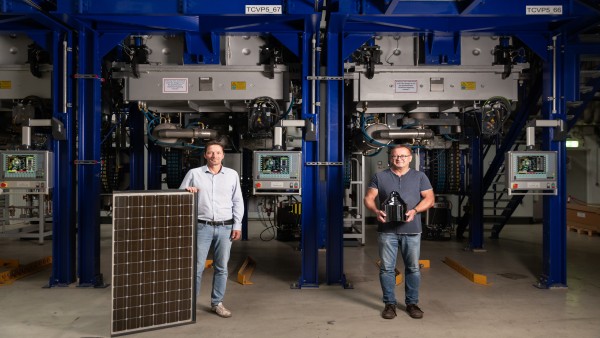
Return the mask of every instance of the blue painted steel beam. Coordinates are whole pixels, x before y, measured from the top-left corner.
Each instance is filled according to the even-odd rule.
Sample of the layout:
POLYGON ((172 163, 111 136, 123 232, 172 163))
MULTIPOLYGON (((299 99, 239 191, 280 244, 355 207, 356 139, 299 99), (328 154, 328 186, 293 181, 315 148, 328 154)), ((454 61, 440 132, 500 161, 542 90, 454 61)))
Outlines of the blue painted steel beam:
MULTIPOLYGON (((231 0, 218 2, 218 6, 214 1, 184 0, 112 0, 110 6, 106 6, 106 2, 94 0, 59 0, 58 7, 58 11, 62 13, 77 14, 105 14, 116 15, 131 14, 144 15, 161 13, 165 15, 190 15, 199 14, 222 15, 238 15, 245 14, 246 5, 264 6, 269 5, 281 5, 283 14, 310 14, 315 12, 315 1, 311 0, 231 0)), ((321 8, 323 1, 319 0, 317 3, 317 9, 321 8)))
POLYGON ((63 33, 53 32, 53 39, 52 58, 53 62, 52 95, 53 118, 58 120, 63 124, 66 140, 53 140, 54 164, 54 186, 52 198, 53 204, 52 249, 53 257, 52 270, 48 285, 49 287, 60 286, 66 286, 76 281, 76 253, 75 192, 76 183, 74 169, 74 113, 70 104, 73 98, 72 79, 68 77, 66 87, 63 87, 63 78, 60 74, 72 74, 73 64, 72 52, 66 53, 66 70, 63 65, 64 53, 64 48, 71 48, 73 43, 71 33, 63 33), (62 101, 63 95, 67 102, 62 101))
MULTIPOLYGON (((344 190, 343 165, 331 165, 326 167, 326 200, 328 220, 327 221, 326 272, 328 284, 345 284, 343 252, 344 247, 343 230, 343 202, 344 190)), ((327 112, 326 131, 327 135, 326 152, 326 162, 337 162, 344 163, 344 97, 342 81, 327 81, 327 112)), ((342 42, 341 33, 329 31, 327 35, 327 76, 343 76, 343 65, 341 61, 342 42)))
POLYGON ((476 16, 501 16, 505 17, 514 16, 524 16, 527 14, 526 9, 526 5, 562 6, 563 13, 572 14, 585 14, 589 7, 579 1, 567 0, 546 0, 542 2, 538 1, 508 0, 477 0, 473 1, 437 0, 416 1, 408 0, 355 0, 351 1, 347 0, 336 0, 328 2, 328 5, 338 9, 338 13, 347 14, 370 15, 384 15, 388 16, 397 15, 430 16, 447 15, 476 16))
POLYGON ((162 155, 162 147, 157 146, 149 142, 148 147, 148 156, 147 179, 147 190, 162 190, 162 175, 161 171, 162 155))
POLYGON ((483 174, 482 139, 478 136, 474 136, 471 140, 470 148, 471 162, 471 169, 470 173, 471 177, 471 193, 470 197, 471 217, 469 225, 470 242, 469 247, 471 250, 483 249, 483 231, 484 227, 483 220, 483 197, 485 192, 483 190, 483 174))
MULTIPOLYGON (((78 251, 78 257, 79 287, 105 287, 100 267, 100 164, 101 99, 100 86, 100 81, 93 79, 79 79, 77 83, 78 91, 78 103, 79 141, 78 146, 79 160, 92 161, 97 161, 99 164, 83 164, 78 166, 78 251)), ((78 73, 83 74, 101 74, 101 65, 99 51, 99 33, 83 27, 78 31, 78 73)))
MULTIPOLYGON (((531 16, 518 18, 518 22, 514 22, 503 17, 470 17, 450 16, 446 17, 410 16, 404 17, 394 16, 384 17, 365 16, 361 17, 349 17, 344 27, 344 32, 363 32, 367 31, 380 32, 459 32, 482 33, 489 33, 505 35, 509 35, 521 32, 546 32, 551 29, 552 24, 549 19, 542 16, 531 16)), ((569 17, 562 20, 573 20, 577 17, 569 17)))
POLYGON ((375 36, 372 34, 362 34, 349 34, 345 36, 342 45, 341 60, 347 60, 351 55, 354 52, 360 47, 375 36))
MULTIPOLYGON (((318 232, 318 210, 322 210, 322 207, 318 205, 318 183, 319 179, 318 166, 311 166, 304 164, 308 162, 317 162, 319 158, 318 142, 303 142, 302 151, 303 161, 304 165, 302 171, 302 202, 301 225, 302 229, 301 244, 302 265, 301 270, 301 275, 298 281, 298 287, 318 287, 318 232)), ((308 119, 318 126, 317 116, 311 113, 309 109, 310 95, 309 89, 311 84, 305 79, 309 75, 310 63, 308 56, 311 53, 309 48, 311 37, 309 33, 303 33, 302 84, 302 101, 303 103, 301 113, 302 119, 308 119)))
POLYGON ((0 0, 0 13, 10 13, 29 14, 38 15, 41 10, 52 10, 56 8, 56 6, 50 2, 46 1, 31 1, 27 2, 22 0, 0 0))
MULTIPOLYGON (((566 273, 566 237, 567 233, 566 222, 566 203, 567 199, 566 174, 566 141, 555 141, 555 130, 550 128, 544 128, 542 150, 557 151, 557 196, 544 196, 543 215, 543 273, 537 285, 544 288, 567 287, 566 273)), ((566 122, 566 103, 562 96, 564 88, 563 79, 563 71, 573 71, 565 68, 565 70, 556 72, 556 113, 553 113, 552 100, 545 100, 542 105, 542 115, 545 120, 556 120, 560 119, 566 122)), ((552 86, 553 81, 552 62, 544 63, 544 86, 543 97, 553 97, 552 86)), ((556 57, 557 69, 562 69, 563 63, 562 47, 557 47, 561 49, 555 53, 556 57)), ((564 44, 563 36, 558 36, 557 41, 557 46, 564 44)), ((548 59, 553 60, 551 49, 548 59)))
POLYGON ((129 190, 145 190, 145 156, 144 152, 145 148, 145 132, 144 123, 145 119, 143 113, 139 110, 137 106, 131 105, 129 117, 130 143, 130 183, 129 190))

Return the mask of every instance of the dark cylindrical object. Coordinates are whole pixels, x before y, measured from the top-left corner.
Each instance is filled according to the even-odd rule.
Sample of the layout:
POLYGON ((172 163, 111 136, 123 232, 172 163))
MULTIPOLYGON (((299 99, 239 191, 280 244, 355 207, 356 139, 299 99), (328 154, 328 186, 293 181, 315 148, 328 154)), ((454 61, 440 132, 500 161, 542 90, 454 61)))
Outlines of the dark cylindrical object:
POLYGON ((390 195, 382 204, 382 208, 386 214, 386 222, 406 222, 406 218, 407 206, 400 196, 398 192, 393 191, 390 195))

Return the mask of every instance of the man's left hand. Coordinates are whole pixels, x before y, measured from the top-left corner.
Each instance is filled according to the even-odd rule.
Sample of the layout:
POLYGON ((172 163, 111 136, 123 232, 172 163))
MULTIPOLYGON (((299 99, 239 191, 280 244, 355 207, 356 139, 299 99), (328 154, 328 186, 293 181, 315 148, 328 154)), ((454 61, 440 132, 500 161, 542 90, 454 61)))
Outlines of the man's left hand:
POLYGON ((241 230, 232 230, 231 237, 230 237, 232 241, 239 240, 241 237, 241 230))

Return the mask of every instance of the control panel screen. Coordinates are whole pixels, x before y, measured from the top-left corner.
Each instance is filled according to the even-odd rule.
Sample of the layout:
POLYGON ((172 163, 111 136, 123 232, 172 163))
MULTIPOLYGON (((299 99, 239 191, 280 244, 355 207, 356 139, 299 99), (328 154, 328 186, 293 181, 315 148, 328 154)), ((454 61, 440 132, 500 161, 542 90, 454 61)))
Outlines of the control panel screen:
POLYGON ((547 175, 547 169, 546 164, 547 160, 545 155, 537 155, 529 156, 525 155, 523 156, 517 156, 516 160, 517 162, 517 174, 522 175, 538 175, 540 174, 547 175))
POLYGON ((261 156, 260 161, 260 173, 265 177, 264 175, 271 176, 275 175, 281 177, 289 177, 290 173, 290 159, 288 155, 274 155, 272 156, 261 156))
POLYGON ((33 154, 3 154, 3 160, 5 175, 3 175, 7 178, 35 178, 37 170, 37 156, 33 154))

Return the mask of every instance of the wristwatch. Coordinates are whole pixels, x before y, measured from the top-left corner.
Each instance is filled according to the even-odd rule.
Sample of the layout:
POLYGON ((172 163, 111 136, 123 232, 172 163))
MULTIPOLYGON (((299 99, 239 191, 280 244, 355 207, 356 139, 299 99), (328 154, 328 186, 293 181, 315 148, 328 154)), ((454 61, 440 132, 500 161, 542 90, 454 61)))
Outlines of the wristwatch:
POLYGON ((415 215, 419 213, 416 208, 411 209, 415 211, 415 215))

